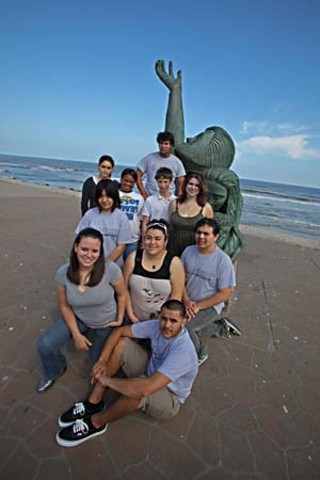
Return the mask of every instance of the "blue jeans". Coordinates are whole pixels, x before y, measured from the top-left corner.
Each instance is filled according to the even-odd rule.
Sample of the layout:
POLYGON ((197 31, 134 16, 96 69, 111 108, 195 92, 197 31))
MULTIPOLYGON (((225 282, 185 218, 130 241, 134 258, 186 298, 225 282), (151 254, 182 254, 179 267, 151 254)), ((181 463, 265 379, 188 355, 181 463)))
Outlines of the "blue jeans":
MULTIPOLYGON (((61 347, 65 345, 72 337, 70 330, 63 318, 59 318, 56 322, 51 325, 42 335, 37 342, 37 350, 43 366, 44 371, 44 375, 48 380, 53 380, 59 376, 63 371, 66 365, 66 358, 61 352, 61 347)), ((93 362, 96 362, 98 359, 107 337, 112 333, 113 327, 93 329, 84 324, 81 320, 77 319, 77 323, 79 330, 82 334, 91 333, 92 339, 91 355, 93 362)))
POLYGON ((139 241, 135 241, 137 242, 131 242, 133 243, 126 244, 126 248, 123 254, 123 260, 125 261, 128 256, 133 252, 137 250, 139 243, 139 241))

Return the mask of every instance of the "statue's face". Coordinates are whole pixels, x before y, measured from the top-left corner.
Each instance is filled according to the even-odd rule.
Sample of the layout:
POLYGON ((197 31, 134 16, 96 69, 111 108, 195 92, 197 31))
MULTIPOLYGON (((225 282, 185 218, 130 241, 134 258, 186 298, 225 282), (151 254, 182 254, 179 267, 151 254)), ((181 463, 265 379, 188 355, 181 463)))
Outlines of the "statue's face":
POLYGON ((202 171, 214 167, 220 167, 229 168, 232 163, 234 156, 234 146, 232 141, 228 134, 223 129, 216 127, 211 127, 193 137, 187 138, 187 142, 176 146, 175 151, 176 155, 183 161, 188 171, 189 170, 194 169, 202 171))
POLYGON ((202 132, 197 135, 193 137, 189 137, 186 139, 188 144, 191 145, 197 144, 198 145, 209 145, 214 135, 214 131, 212 130, 204 130, 206 131, 202 132))

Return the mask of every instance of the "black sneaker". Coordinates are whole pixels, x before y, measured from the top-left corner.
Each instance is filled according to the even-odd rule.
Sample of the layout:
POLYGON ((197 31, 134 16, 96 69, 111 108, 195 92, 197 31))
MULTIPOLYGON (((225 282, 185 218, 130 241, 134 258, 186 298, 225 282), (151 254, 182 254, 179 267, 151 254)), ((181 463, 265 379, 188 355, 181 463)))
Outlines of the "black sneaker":
POLYGON ((84 442, 92 438, 102 434, 107 430, 108 424, 106 424, 99 428, 95 428, 92 423, 90 417, 87 417, 85 420, 81 419, 77 420, 71 425, 61 430, 56 433, 56 441, 60 446, 65 447, 73 447, 79 445, 84 442))
POLYGON ((228 338, 229 337, 231 337, 231 335, 239 336, 241 335, 241 331, 237 325, 229 318, 227 317, 223 317, 221 320, 221 321, 224 325, 226 329, 228 338))
POLYGON ((101 411, 104 407, 104 402, 102 401, 97 404, 93 404, 88 401, 84 401, 82 402, 76 403, 68 410, 61 415, 58 420, 59 427, 67 427, 71 425, 76 421, 92 415, 101 411))

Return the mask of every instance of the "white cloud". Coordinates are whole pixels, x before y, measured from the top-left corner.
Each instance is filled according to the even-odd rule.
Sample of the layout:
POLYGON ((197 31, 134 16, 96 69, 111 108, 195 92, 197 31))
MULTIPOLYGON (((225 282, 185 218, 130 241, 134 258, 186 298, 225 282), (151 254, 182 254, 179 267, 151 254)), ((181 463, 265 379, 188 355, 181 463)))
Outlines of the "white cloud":
POLYGON ((255 136, 243 141, 237 142, 237 148, 240 154, 246 153, 261 154, 267 154, 290 157, 297 160, 320 159, 320 149, 311 147, 310 142, 311 136, 307 134, 302 134, 298 135, 278 136, 276 137, 266 136, 255 136))
POLYGON ((288 136, 302 132, 306 133, 311 130, 307 126, 303 125, 297 125, 292 123, 286 122, 279 123, 271 122, 267 120, 253 121, 249 121, 245 120, 242 124, 240 133, 244 135, 268 135, 288 135, 288 136))

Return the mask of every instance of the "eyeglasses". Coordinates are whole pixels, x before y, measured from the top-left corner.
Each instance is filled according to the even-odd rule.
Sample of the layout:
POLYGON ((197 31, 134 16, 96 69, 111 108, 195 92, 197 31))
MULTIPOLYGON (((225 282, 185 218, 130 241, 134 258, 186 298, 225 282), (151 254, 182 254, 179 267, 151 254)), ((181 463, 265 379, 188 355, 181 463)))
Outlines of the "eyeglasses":
POLYGON ((158 228, 163 230, 166 236, 167 234, 167 226, 164 224, 159 222, 155 222, 148 225, 146 231, 147 231, 152 228, 158 228))

